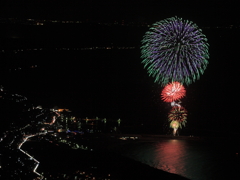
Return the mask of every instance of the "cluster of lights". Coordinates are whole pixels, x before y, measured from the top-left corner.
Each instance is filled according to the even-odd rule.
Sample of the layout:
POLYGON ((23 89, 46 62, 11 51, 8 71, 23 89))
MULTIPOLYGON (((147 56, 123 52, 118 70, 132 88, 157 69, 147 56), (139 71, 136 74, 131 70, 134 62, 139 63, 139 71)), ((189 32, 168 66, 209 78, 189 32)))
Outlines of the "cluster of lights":
POLYGON ((28 135, 24 137, 22 142, 19 144, 18 149, 26 155, 32 160, 35 161, 36 165, 33 169, 33 172, 39 176, 40 176, 40 179, 43 179, 43 176, 37 172, 36 171, 37 167, 38 168, 40 162, 36 160, 33 156, 29 155, 26 151, 22 150, 21 147, 28 139, 29 138, 39 135, 48 133, 46 132, 42 132, 44 133, 39 133, 31 135, 28 135))
POLYGON ((19 102, 27 101, 27 98, 24 96, 17 94, 10 94, 10 95, 7 93, 3 91, 5 90, 1 89, 2 93, 0 97, 1 98, 7 100, 14 101, 18 103, 19 102))
MULTIPOLYGON (((22 149, 23 144, 27 142, 31 138, 36 136, 45 135, 50 131, 44 130, 55 123, 57 117, 59 117, 59 113, 41 109, 40 107, 32 108, 27 108, 26 104, 23 105, 26 110, 25 112, 27 115, 29 111, 29 115, 24 117, 21 121, 28 123, 23 126, 16 123, 11 123, 9 129, 5 131, 0 139, 0 143, 2 143, 2 147, 6 150, 3 156, 8 156, 10 162, 6 161, 6 163, 1 165, 2 170, 5 174, 8 172, 10 174, 6 176, 13 178, 16 176, 21 176, 28 175, 22 171, 22 168, 16 168, 15 170, 10 168, 12 160, 16 159, 17 164, 23 167, 25 164, 21 159, 23 160, 25 155, 25 160, 29 159, 33 161, 35 165, 32 168, 32 172, 38 176, 38 179, 43 179, 43 177, 40 173, 36 172, 40 162, 32 156, 22 149), (49 111, 55 114, 51 119, 50 123, 46 123, 46 119, 45 117, 49 111), (40 121, 35 122, 37 118, 40 121), (30 122, 29 124, 29 120, 25 118, 29 118, 30 122), (10 170, 6 171, 6 168, 10 170), (17 152, 21 152, 20 154, 17 152), (11 155, 15 154, 15 156, 11 155)), ((26 102, 27 98, 18 94, 11 94, 7 92, 1 86, 1 100, 4 102, 12 102, 17 103, 22 102, 26 102)), ((0 176, 0 177, 4 177, 5 175, 0 176)))
MULTIPOLYGON (((48 50, 65 51, 77 51, 94 50, 125 50, 130 50, 135 49, 135 46, 104 46, 98 46, 94 47, 70 47, 57 47, 52 49, 42 48, 32 48, 20 49, 4 50, 5 49, 0 50, 0 53, 13 53, 15 54, 28 51, 43 51, 48 50)), ((31 67, 34 68, 34 66, 31 67)))
POLYGON ((0 23, 2 22, 7 23, 5 22, 17 24, 15 23, 22 24, 33 25, 40 26, 52 24, 89 24, 109 26, 138 26, 136 27, 143 26, 147 26, 149 25, 145 22, 127 22, 124 20, 119 20, 121 21, 114 20, 114 22, 91 22, 87 19, 88 20, 59 20, 41 19, 33 19, 31 18, 27 19, 9 18, 0 18, 0 23))
MULTIPOLYGON (((88 118, 88 117, 80 119, 72 116, 69 109, 44 109, 40 106, 34 107, 25 106, 27 105, 25 104, 18 103, 22 101, 24 102, 28 99, 23 96, 16 94, 8 94, 1 86, 1 98, 18 104, 24 107, 24 111, 23 116, 20 117, 22 124, 26 123, 26 125, 21 125, 15 123, 11 123, 11 129, 6 130, 2 137, 0 137, 0 142, 7 151, 5 151, 9 153, 13 153, 9 155, 5 153, 4 156, 8 156, 10 161, 4 161, 8 164, 0 164, 2 170, 8 168, 9 170, 7 172, 11 178, 18 177, 32 176, 35 175, 39 177, 36 179, 49 179, 46 176, 36 171, 40 163, 40 162, 27 152, 23 147, 25 143, 27 143, 30 138, 39 137, 38 140, 46 140, 52 143, 55 141, 57 146, 63 144, 67 144, 70 148, 74 149, 78 149, 90 151, 93 151, 93 148, 89 147, 88 145, 84 144, 85 140, 81 143, 77 142, 76 138, 80 139, 84 138, 83 133, 90 133, 91 129, 85 129, 86 132, 82 129, 81 124, 85 121, 86 127, 91 126, 92 123, 99 123, 105 127, 106 127, 107 122, 112 122, 116 125, 121 123, 121 119, 113 120, 108 120, 105 118, 88 118), (26 163, 29 159, 33 161, 34 165, 31 165, 32 171, 28 172, 26 170, 29 165, 26 163), (77 130, 69 130, 68 126, 69 123, 73 125, 69 128, 77 128, 77 130), (15 163, 12 168, 13 161, 12 160, 16 159, 16 163, 18 163, 19 167, 18 169, 15 163), (62 127, 66 131, 59 131, 62 127), (47 118, 50 114, 52 119, 47 118), (76 124, 80 124, 80 126, 76 126, 76 124), (50 128, 54 130, 48 129, 50 128)), ((78 177, 85 177, 85 179, 99 179, 90 174, 84 173, 82 172, 75 176, 78 177)), ((108 177, 103 179, 110 179, 110 174, 108 177)), ((67 178, 66 174, 64 177, 67 178)))
POLYGON ((121 140, 136 140, 140 139, 136 136, 124 136, 119 138, 121 140))
MULTIPOLYGON (((110 180, 112 179, 111 174, 107 173, 104 174, 100 177, 93 172, 92 173, 89 169, 89 171, 82 171, 78 170, 76 171, 71 175, 66 174, 62 173, 59 173, 55 175, 50 174, 46 174, 43 176, 45 176, 44 180, 48 180, 61 179, 73 179, 78 180, 82 179, 87 180, 110 180)), ((93 170, 97 168, 98 167, 92 167, 93 170)), ((115 179, 114 177, 113 179, 115 179)))
MULTIPOLYGON (((95 24, 99 25, 112 26, 135 26, 139 27, 144 26, 150 27, 150 24, 146 22, 126 22, 123 20, 111 22, 90 22, 87 20, 58 20, 40 19, 26 19, 8 18, 0 18, 0 23, 4 23, 6 22, 24 24, 41 26, 49 24, 95 24)), ((217 26, 209 27, 211 26, 202 27, 202 29, 216 29, 214 28, 221 29, 236 29, 240 28, 240 26, 229 24, 231 25, 221 26, 217 26)))

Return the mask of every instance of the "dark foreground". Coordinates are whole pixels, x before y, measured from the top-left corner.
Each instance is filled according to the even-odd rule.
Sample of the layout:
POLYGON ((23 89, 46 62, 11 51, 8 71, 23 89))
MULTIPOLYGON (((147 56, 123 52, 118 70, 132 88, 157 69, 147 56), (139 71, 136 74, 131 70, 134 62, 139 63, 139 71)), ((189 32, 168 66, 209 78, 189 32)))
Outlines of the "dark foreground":
MULTIPOLYGON (((43 174, 44 180, 61 179, 72 179, 77 180, 81 179, 90 180, 102 179, 107 180, 146 179, 186 180, 189 178, 193 180, 212 179, 225 179, 231 177, 231 179, 239 179, 239 147, 239 137, 226 138, 206 137, 178 136, 151 135, 123 134, 119 135, 109 134, 102 134, 77 139, 78 136, 72 136, 73 139, 78 140, 79 144, 88 148, 82 148, 74 149, 70 146, 59 141, 51 141, 32 139, 23 145, 23 149, 40 161, 40 165, 36 171, 43 174), (129 137, 138 137, 134 140, 129 137), (171 168, 171 171, 165 168, 171 168)), ((31 168, 32 160, 27 160, 29 167, 28 171, 32 176, 17 179, 21 179, 28 180, 32 180, 36 177, 31 168)))
MULTIPOLYGON (((161 170, 156 169, 144 164, 123 156, 118 152, 113 152, 105 150, 79 150, 81 149, 76 150, 58 146, 45 142, 37 143, 31 142, 25 147, 32 150, 28 153, 34 153, 36 158, 41 162, 38 171, 39 173, 44 172, 45 179, 56 179, 60 178, 65 179, 85 178, 92 179, 112 179, 116 180, 137 179, 144 179, 179 180, 187 180, 187 178, 182 177, 178 175, 169 173, 161 170)), ((103 141, 103 147, 105 145, 103 141)))

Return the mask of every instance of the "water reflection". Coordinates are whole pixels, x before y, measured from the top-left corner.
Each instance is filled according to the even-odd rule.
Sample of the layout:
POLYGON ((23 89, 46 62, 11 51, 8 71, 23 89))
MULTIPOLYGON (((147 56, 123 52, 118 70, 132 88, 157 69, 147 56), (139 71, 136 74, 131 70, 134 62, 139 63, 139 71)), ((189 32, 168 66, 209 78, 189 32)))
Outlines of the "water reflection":
POLYGON ((184 160, 184 158, 186 155, 186 143, 185 141, 183 142, 179 140, 173 139, 165 141, 158 143, 156 145, 155 155, 156 161, 159 164, 156 164, 156 168, 161 169, 168 172, 178 174, 185 175, 186 167, 185 169, 186 164, 184 160))
POLYGON ((129 148, 126 149, 128 149, 125 155, 136 160, 149 165, 155 168, 159 169, 172 173, 184 176, 185 177, 189 177, 189 173, 187 176, 186 170, 187 171, 186 167, 188 162, 186 162, 186 158, 188 155, 188 142, 182 140, 174 139, 166 139, 164 140, 158 141, 144 142, 140 142, 133 147, 129 148))
POLYGON ((157 139, 150 141, 144 141, 136 143, 130 147, 126 147, 125 155, 131 158, 141 162, 155 168, 160 169, 165 171, 183 176, 192 180, 215 179, 230 179, 226 177, 235 177, 233 179, 240 179, 240 158, 237 157, 235 148, 236 144, 230 143, 226 141, 208 141, 196 140, 174 139, 157 139))

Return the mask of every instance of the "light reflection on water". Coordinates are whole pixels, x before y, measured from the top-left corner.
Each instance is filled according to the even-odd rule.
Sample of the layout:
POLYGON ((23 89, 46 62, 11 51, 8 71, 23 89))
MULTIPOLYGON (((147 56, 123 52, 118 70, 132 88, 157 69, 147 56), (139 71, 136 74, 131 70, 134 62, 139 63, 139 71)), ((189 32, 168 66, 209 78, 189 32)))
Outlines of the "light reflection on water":
POLYGON ((160 139, 162 140, 150 141, 140 141, 136 143, 130 147, 126 149, 124 155, 131 158, 153 167, 159 169, 186 177, 193 180, 223 179, 228 179, 231 175, 231 179, 238 179, 240 172, 240 165, 239 158, 236 154, 235 150, 231 146, 225 142, 211 143, 211 142, 187 140, 179 139, 160 139))
POLYGON ((162 170, 177 174, 184 174, 185 170, 185 163, 184 158, 186 155, 186 150, 184 147, 186 146, 186 142, 181 142, 178 140, 172 139, 174 140, 165 141, 161 143, 156 143, 155 157, 158 163, 157 163, 155 167, 162 170))

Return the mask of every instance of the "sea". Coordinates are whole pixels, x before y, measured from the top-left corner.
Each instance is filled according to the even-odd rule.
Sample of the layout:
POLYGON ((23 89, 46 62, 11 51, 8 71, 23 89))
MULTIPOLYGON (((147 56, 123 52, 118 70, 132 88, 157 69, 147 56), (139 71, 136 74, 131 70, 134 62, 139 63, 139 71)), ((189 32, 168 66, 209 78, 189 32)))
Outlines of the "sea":
POLYGON ((37 172, 43 172, 46 179, 57 179, 57 177, 82 178, 87 175, 89 179, 93 178, 100 179, 151 179, 167 179, 198 180, 223 180, 228 179, 237 180, 240 176, 240 147, 239 138, 205 137, 170 136, 168 135, 141 135, 121 134, 127 139, 123 140, 115 139, 113 134, 106 139, 99 138, 89 142, 88 150, 72 149, 62 147, 59 143, 37 143, 30 142, 25 144, 25 149, 41 162, 37 172), (138 137, 134 140, 127 137, 138 137))
POLYGON ((239 139, 234 142, 230 140, 219 138, 209 138, 203 139, 194 137, 170 138, 152 137, 145 140, 134 143, 128 146, 128 147, 124 153, 124 155, 137 161, 141 162, 150 166, 154 168, 162 170, 168 172, 180 175, 189 179, 196 180, 238 179, 239 179, 240 175, 240 160, 239 153, 240 149, 239 139))

